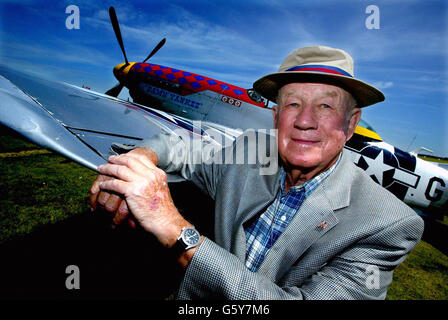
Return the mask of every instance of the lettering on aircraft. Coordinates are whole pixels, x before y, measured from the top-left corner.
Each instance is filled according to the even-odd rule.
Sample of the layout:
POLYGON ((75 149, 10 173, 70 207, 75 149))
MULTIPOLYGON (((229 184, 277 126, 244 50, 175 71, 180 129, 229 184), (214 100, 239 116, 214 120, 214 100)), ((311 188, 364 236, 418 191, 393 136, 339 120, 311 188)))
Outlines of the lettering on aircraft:
POLYGON ((241 101, 238 100, 227 96, 222 95, 224 96, 221 97, 221 101, 235 106, 238 107, 242 106, 241 105, 241 101))
POLYGON ((181 104, 187 106, 197 109, 203 104, 201 103, 188 98, 160 88, 152 86, 146 83, 141 83, 141 88, 144 92, 153 96, 157 96, 165 100, 169 100, 177 104, 181 104))
POLYGON ((426 198, 431 201, 438 201, 441 199, 443 192, 442 190, 435 188, 435 189, 432 196, 431 194, 431 188, 432 190, 434 184, 437 183, 439 183, 441 187, 445 187, 446 184, 445 183, 443 179, 436 177, 432 177, 429 182, 427 187, 425 193, 426 198))

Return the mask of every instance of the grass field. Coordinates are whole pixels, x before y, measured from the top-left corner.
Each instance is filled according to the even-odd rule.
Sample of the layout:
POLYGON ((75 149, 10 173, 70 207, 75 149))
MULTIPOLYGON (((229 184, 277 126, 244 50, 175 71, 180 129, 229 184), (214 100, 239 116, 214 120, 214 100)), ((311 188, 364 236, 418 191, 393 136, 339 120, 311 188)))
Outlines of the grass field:
POLYGON ((444 158, 435 157, 427 155, 419 155, 418 157, 424 160, 432 162, 442 163, 446 164, 448 163, 448 159, 444 158))
MULTIPOLYGON (((148 273, 148 266, 154 267, 153 259, 142 259, 136 258, 144 250, 148 250, 148 242, 152 248, 152 258, 161 252, 154 243, 137 232, 122 231, 112 234, 105 218, 94 219, 88 205, 88 190, 96 176, 94 172, 53 153, 22 140, 6 132, 0 136, 0 241, 0 255, 3 259, 0 274, 7 283, 0 295, 7 298, 11 294, 14 298, 42 296, 54 296, 74 297, 75 293, 67 293, 64 287, 64 266, 73 263, 80 264, 89 274, 83 278, 84 297, 136 297, 163 298, 168 296, 178 280, 156 282, 150 277, 145 277, 148 273), (114 268, 132 273, 132 277, 118 277, 114 268), (88 281, 96 283, 96 287, 87 285, 88 281), (138 282, 128 280, 133 278, 138 278, 138 282), (152 293, 148 293, 148 286, 152 288, 152 293)), ((447 223, 428 224, 423 239, 405 261, 394 273, 394 280, 389 288, 387 300, 423 299, 448 299, 448 260, 446 248, 447 223)), ((162 264, 159 269, 153 270, 154 274, 166 272, 166 265, 162 264)))

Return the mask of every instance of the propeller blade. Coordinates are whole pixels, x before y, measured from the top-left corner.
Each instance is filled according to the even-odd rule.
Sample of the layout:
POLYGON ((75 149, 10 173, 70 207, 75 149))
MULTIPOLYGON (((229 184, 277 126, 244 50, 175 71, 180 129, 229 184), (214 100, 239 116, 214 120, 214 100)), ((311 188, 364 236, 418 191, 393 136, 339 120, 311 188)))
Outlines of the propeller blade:
POLYGON ((108 90, 105 94, 115 97, 117 97, 120 93, 124 86, 124 85, 120 83, 118 84, 112 88, 108 90))
POLYGON ((125 51, 123 42, 119 25, 116 13, 114 7, 111 6, 109 9, 109 14, 112 25, 117 39, 124 56, 126 64, 128 61, 125 51))
POLYGON ((143 62, 143 63, 147 61, 149 59, 164 45, 166 41, 166 38, 163 38, 158 44, 152 51, 148 56, 143 62))

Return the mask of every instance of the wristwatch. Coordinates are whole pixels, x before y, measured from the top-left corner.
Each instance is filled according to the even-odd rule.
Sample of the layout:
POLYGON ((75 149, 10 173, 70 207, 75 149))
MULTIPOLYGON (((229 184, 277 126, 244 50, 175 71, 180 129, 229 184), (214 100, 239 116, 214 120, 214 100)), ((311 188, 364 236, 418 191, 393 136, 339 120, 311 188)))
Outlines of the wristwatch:
POLYGON ((200 233, 196 230, 194 226, 190 227, 183 227, 180 235, 177 239, 177 241, 172 247, 173 252, 178 256, 179 256, 184 252, 192 248, 197 246, 200 243, 201 237, 200 233))

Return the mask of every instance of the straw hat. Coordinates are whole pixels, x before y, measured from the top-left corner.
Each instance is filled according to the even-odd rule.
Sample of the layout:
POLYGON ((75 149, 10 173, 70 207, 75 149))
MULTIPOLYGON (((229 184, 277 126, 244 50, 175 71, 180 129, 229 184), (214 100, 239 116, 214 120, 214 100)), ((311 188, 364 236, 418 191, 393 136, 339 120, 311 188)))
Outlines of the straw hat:
POLYGON ((267 75, 261 78, 254 83, 254 89, 263 96, 272 101, 276 102, 278 91, 281 87, 289 83, 298 82, 303 82, 324 83, 338 86, 351 93, 357 102, 357 107, 364 107, 379 102, 384 101, 385 97, 383 93, 374 87, 354 77, 354 63, 352 58, 346 51, 325 46, 303 47, 294 51, 284 60, 280 67, 278 72, 267 75))

